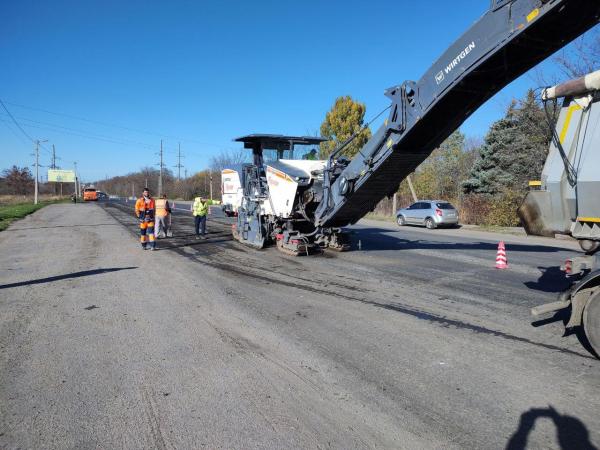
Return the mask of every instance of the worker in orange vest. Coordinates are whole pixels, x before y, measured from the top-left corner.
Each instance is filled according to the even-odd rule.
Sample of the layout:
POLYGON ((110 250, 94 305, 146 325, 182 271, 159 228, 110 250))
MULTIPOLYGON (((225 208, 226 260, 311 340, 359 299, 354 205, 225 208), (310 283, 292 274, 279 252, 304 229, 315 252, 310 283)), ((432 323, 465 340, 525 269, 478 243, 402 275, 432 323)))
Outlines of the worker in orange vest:
POLYGON ((165 238, 170 232, 170 223, 171 207, 167 199, 167 195, 163 194, 160 199, 155 200, 156 211, 156 215, 155 236, 157 240, 160 236, 161 232, 165 238))
POLYGON ((150 196, 150 192, 148 188, 145 188, 143 192, 143 196, 136 201, 135 208, 135 213, 140 223, 140 240, 142 248, 146 250, 149 245, 150 250, 155 250, 154 220, 155 220, 155 200, 150 196))

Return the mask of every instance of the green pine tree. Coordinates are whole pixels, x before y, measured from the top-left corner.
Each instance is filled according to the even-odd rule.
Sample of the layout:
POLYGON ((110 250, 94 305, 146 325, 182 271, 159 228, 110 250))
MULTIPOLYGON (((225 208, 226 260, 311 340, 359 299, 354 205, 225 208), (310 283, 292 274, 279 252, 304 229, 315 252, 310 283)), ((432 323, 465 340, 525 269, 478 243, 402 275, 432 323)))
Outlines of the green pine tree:
POLYGON ((473 193, 494 195, 510 190, 525 192, 529 180, 539 179, 547 153, 551 135, 547 126, 544 111, 536 99, 533 91, 529 90, 524 99, 519 102, 513 101, 504 117, 493 124, 485 138, 484 143, 479 150, 480 156, 471 170, 470 178, 463 183, 463 189, 465 193, 473 193))

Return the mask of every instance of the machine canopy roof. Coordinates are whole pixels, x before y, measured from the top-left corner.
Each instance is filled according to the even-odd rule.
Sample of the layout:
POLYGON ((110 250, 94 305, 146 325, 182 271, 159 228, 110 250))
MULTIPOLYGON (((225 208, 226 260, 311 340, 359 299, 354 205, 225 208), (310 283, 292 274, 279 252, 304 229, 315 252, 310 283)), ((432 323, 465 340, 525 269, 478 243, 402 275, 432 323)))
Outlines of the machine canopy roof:
POLYGON ((244 142, 244 148, 254 149, 255 148, 285 150, 290 149, 291 145, 317 145, 329 139, 320 137, 302 136, 290 136, 271 134, 252 134, 234 139, 235 142, 244 142))

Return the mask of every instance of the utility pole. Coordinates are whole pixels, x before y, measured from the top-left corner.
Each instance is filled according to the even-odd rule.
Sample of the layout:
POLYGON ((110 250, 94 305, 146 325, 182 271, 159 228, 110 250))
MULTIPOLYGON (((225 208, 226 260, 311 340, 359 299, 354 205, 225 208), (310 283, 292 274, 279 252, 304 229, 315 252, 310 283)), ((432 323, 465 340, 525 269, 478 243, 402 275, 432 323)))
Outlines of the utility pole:
POLYGON ((213 196, 213 183, 212 170, 209 170, 209 177, 210 185, 209 183, 210 191, 210 199, 212 202, 213 196))
MULTIPOLYGON (((52 158, 51 167, 52 169, 56 169, 56 157, 55 146, 53 143, 52 148, 52 158)), ((61 182, 60 189, 60 195, 62 198, 62 184, 61 182)), ((54 193, 56 196, 56 183, 54 183, 54 193)))
POLYGON ((38 183, 39 161, 39 148, 40 142, 38 139, 36 142, 36 148, 35 159, 36 157, 35 166, 35 178, 34 199, 34 204, 37 205, 38 203, 38 183))
POLYGON ((187 173, 187 168, 184 169, 184 174, 186 175, 184 175, 186 179, 188 178, 187 173))
POLYGON ((160 166, 159 170, 158 191, 158 196, 159 198, 162 194, 162 186, 163 166, 163 141, 161 138, 160 149, 160 166))
POLYGON ((132 184, 132 197, 135 198, 135 186, 133 181, 132 184))
POLYGON ((42 142, 47 142, 47 140, 39 141, 41 140, 36 140, 35 143, 36 143, 35 152, 35 173, 34 196, 34 204, 38 205, 38 189, 39 169, 39 147, 42 142))
POLYGON ((79 178, 77 170, 77 161, 74 161, 73 164, 74 164, 75 180, 75 193, 76 197, 79 197, 79 178))
POLYGON ((178 164, 173 167, 179 168, 178 169, 178 179, 180 182, 181 178, 181 169, 183 166, 181 163, 181 157, 182 159, 181 151, 180 142, 178 145, 178 164))

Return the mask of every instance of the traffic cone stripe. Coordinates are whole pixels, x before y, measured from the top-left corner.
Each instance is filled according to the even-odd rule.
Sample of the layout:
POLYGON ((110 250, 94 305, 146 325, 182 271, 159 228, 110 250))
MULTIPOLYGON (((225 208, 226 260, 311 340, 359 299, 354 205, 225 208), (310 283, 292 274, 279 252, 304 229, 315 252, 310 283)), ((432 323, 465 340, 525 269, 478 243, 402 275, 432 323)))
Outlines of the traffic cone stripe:
POLYGON ((495 267, 498 269, 507 269, 508 267, 507 258, 506 256, 505 245, 503 241, 502 241, 498 244, 498 248, 495 267))

